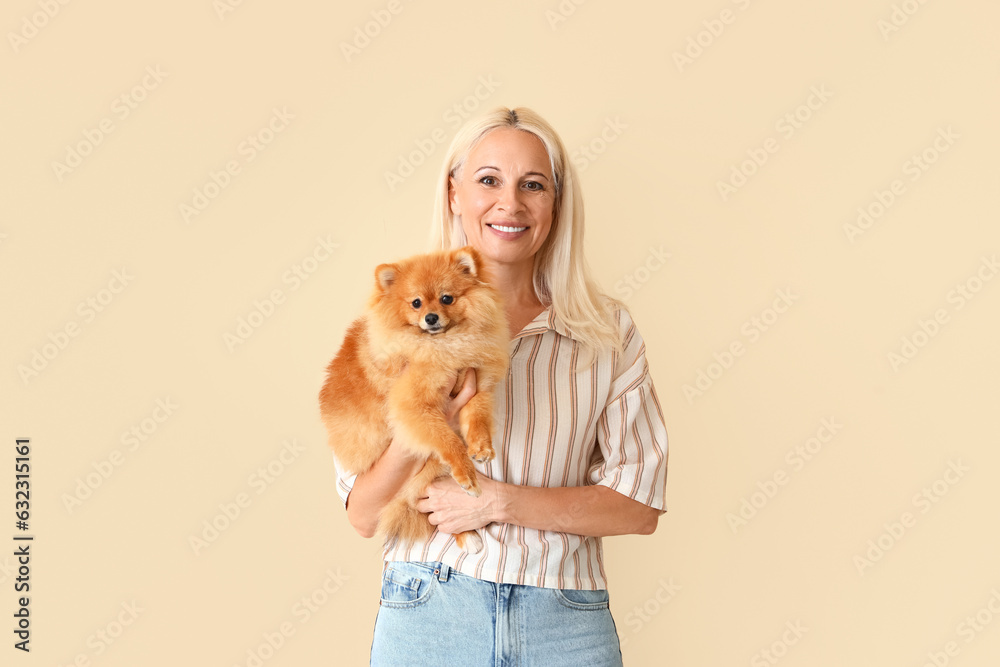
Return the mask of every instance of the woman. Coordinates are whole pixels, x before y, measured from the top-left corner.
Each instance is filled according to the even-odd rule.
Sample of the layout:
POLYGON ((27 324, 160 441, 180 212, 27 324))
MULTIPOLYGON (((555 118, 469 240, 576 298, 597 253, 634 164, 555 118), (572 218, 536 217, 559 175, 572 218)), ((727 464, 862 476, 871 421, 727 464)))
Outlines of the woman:
MULTIPOLYGON (((530 109, 500 109, 461 129, 450 147, 439 182, 435 212, 435 244, 445 249, 470 244, 478 249, 505 302, 512 335, 510 375, 497 390, 495 460, 480 466, 481 497, 471 498, 449 477, 433 483, 417 506, 439 530, 426 543, 386 545, 382 595, 372 650, 372 665, 441 665, 530 664, 588 666, 621 665, 619 642, 608 606, 601 536, 652 533, 665 509, 667 435, 644 355, 644 343, 623 306, 600 293, 589 277, 583 254, 583 206, 575 174, 563 144, 551 127, 530 109), (471 555, 456 546, 452 534, 481 528, 485 547, 471 555)), ((338 486, 353 526, 362 536, 374 536, 379 511, 423 464, 395 440, 372 469, 357 478, 341 471, 338 486)), ((475 373, 468 373, 459 393, 446 399, 446 412, 457 431, 457 412, 475 392, 475 373)))

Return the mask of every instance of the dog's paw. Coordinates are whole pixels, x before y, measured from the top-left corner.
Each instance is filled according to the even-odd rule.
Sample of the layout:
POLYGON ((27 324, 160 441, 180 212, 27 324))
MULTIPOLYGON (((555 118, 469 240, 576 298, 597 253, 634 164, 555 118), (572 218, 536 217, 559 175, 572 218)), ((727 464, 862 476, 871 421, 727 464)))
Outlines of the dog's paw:
POLYGON ((472 439, 468 444, 467 450, 470 457, 477 462, 484 463, 495 459, 495 451, 489 438, 479 440, 472 439))
POLYGON ((487 449, 478 451, 474 453, 470 452, 470 455, 473 460, 479 463, 489 462, 495 458, 495 452, 491 446, 487 449))
POLYGON ((467 494, 473 497, 479 497, 482 492, 475 474, 469 475, 461 474, 457 475, 453 474, 453 478, 467 494))
POLYGON ((461 549, 471 554, 479 553, 483 548, 484 544, 482 539, 476 531, 467 531, 456 535, 456 543, 461 549))

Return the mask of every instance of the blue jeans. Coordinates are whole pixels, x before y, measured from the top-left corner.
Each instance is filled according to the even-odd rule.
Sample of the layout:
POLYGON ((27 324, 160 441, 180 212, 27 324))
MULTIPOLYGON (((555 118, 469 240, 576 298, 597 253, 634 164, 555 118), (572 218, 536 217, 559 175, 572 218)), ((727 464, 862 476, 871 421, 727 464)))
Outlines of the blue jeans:
POLYGON ((379 667, 582 667, 622 666, 622 660, 617 633, 609 608, 607 591, 565 590, 513 584, 497 584, 458 573, 442 563, 389 562, 383 576, 380 606, 376 621, 371 654, 371 665, 379 667))

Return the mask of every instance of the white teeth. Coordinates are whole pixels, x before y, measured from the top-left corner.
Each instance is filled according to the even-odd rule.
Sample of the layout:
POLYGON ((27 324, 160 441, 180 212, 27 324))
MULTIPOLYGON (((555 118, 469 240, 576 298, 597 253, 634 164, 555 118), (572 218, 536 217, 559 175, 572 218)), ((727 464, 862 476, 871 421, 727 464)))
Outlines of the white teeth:
POLYGON ((502 232, 519 232, 523 231, 527 229, 527 227, 510 227, 499 225, 490 225, 495 229, 502 232))

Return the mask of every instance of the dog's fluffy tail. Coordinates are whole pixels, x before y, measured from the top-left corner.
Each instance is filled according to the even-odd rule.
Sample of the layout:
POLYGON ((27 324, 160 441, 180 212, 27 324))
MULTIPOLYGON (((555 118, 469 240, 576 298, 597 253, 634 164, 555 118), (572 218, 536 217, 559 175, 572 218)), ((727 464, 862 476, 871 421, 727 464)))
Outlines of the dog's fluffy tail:
MULTIPOLYGON (((428 539, 434 532, 434 527, 428 520, 426 515, 416 509, 416 503, 428 485, 439 477, 447 474, 448 468, 432 457, 404 487, 399 493, 383 510, 379 517, 378 532, 388 539, 399 539, 403 544, 428 539)), ((476 531, 467 531, 456 535, 456 542, 460 548, 470 553, 478 553, 484 546, 482 538, 476 531)))

